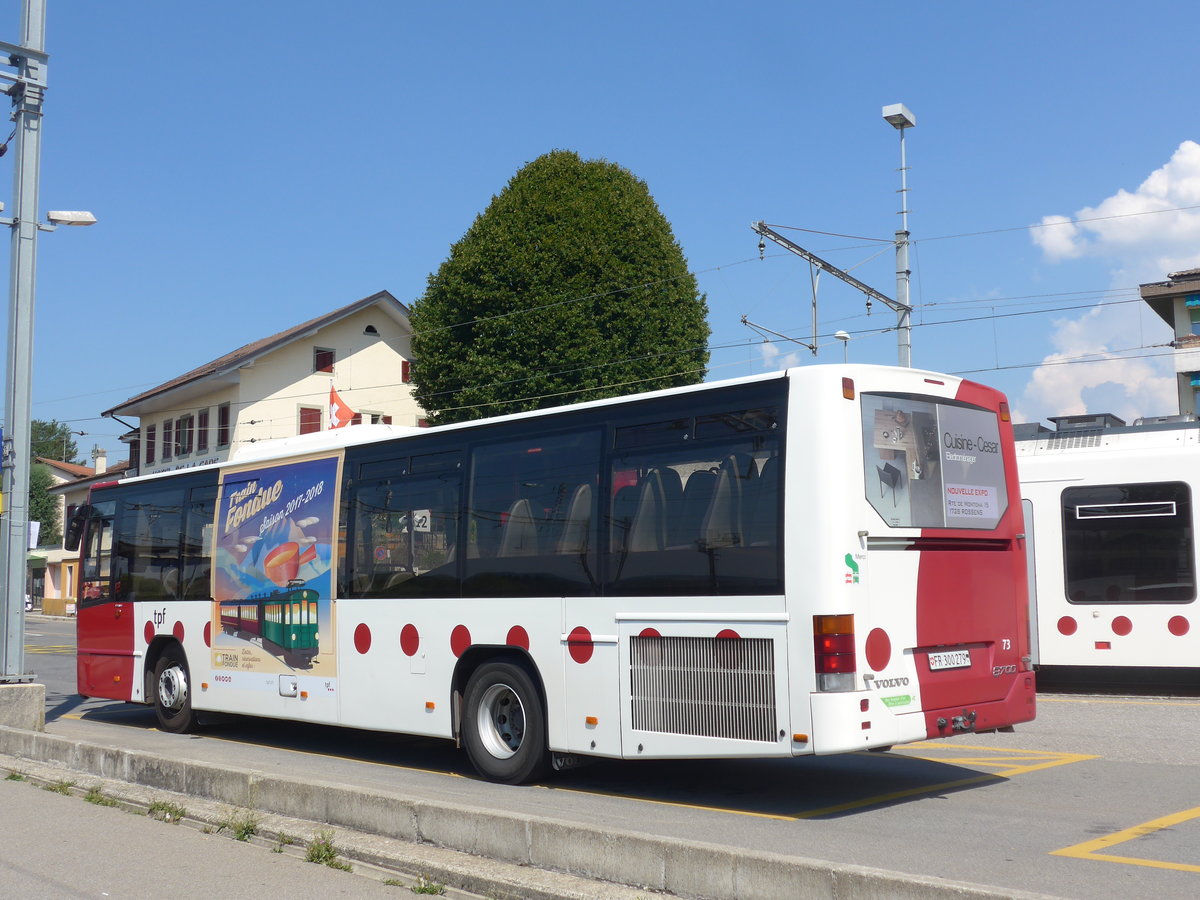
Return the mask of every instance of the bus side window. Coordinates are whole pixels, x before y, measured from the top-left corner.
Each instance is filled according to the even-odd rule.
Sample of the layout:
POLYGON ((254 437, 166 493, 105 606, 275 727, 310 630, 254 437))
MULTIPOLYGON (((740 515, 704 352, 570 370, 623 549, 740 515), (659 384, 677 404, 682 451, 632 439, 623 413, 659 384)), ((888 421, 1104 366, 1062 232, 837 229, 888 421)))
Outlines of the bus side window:
POLYGON ((215 511, 218 489, 215 484, 192 489, 184 510, 184 523, 182 533, 181 557, 182 561, 180 599, 189 600, 211 600, 211 563, 214 550, 213 540, 215 511))
POLYGON ((348 597, 458 597, 460 592, 457 570, 458 514, 461 478, 457 468, 437 474, 403 476, 407 468, 398 461, 396 465, 373 468, 376 474, 356 480, 348 489, 346 515, 351 521, 351 566, 343 582, 343 594, 348 597))
POLYGON ((598 593, 596 499, 601 453, 601 432, 598 427, 556 435, 482 443, 472 453, 466 516, 467 542, 463 596, 590 596, 598 593))

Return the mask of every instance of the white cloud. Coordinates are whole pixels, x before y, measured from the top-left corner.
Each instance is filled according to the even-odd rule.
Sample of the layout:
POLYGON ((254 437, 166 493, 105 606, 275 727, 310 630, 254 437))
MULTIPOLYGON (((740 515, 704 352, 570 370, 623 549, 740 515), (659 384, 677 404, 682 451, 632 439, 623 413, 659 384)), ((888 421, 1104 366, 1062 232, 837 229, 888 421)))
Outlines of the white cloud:
POLYGON ((1185 208, 1200 206, 1200 143, 1188 140, 1181 143, 1168 162, 1148 176, 1134 192, 1121 189, 1095 206, 1083 207, 1072 216, 1046 215, 1031 233, 1034 242, 1050 261, 1089 256, 1099 256, 1116 261, 1125 276, 1139 282, 1162 279, 1170 271, 1200 264, 1200 209, 1185 208))
MULTIPOLYGON (((1200 209, 1182 209, 1200 205, 1200 142, 1183 141, 1166 164, 1151 173, 1133 193, 1122 189, 1094 206, 1082 208, 1072 217, 1047 214, 1030 234, 1049 262, 1088 257, 1101 258, 1108 267, 1115 288, 1165 279, 1170 272, 1200 266, 1200 209)), ((1122 359, 1118 354, 1143 345, 1170 341, 1171 333, 1142 303, 1095 308, 1079 317, 1056 320, 1051 340, 1054 349, 1033 372, 1017 405, 1036 420, 1049 415, 1111 412, 1129 421, 1139 416, 1177 413, 1176 380, 1169 357, 1161 349, 1145 348, 1141 354, 1161 354, 1156 358, 1122 359), (1095 362, 1067 362, 1095 354, 1095 362)))
POLYGON ((784 354, 780 349, 777 342, 765 340, 758 345, 764 369, 770 371, 780 370, 800 365, 800 357, 799 352, 791 352, 784 354))

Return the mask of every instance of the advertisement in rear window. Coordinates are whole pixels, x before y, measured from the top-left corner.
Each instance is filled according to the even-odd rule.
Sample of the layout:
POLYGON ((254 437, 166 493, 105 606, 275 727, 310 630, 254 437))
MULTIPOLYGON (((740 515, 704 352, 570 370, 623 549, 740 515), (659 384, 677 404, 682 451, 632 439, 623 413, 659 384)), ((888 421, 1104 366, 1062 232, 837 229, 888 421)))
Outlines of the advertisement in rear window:
POLYGON ((994 411, 922 397, 863 393, 862 412, 867 499, 889 526, 994 529, 1007 508, 1007 492, 997 416, 994 411))

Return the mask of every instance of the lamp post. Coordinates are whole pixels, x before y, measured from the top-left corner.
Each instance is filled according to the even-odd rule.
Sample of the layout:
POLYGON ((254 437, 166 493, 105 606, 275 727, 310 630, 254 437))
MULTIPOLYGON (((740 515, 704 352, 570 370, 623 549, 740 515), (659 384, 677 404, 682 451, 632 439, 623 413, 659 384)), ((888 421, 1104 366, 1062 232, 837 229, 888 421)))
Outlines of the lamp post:
POLYGON ((908 257, 909 234, 907 220, 907 168, 905 154, 905 130, 916 125, 915 115, 902 104, 893 104, 882 108, 882 117, 899 132, 901 161, 900 165, 901 183, 900 193, 901 203, 901 228, 895 232, 898 318, 899 348, 899 365, 911 367, 911 307, 909 303, 909 289, 910 273, 908 257))
POLYGON ((29 536, 29 485, 31 462, 31 392, 37 231, 53 231, 60 225, 87 225, 95 222, 95 217, 86 211, 59 211, 48 213, 49 224, 38 223, 38 201, 42 104, 46 87, 47 57, 44 51, 45 0, 24 0, 22 11, 22 42, 18 45, 0 42, 0 63, 15 67, 16 74, 0 70, 0 80, 12 82, 6 92, 12 97, 15 132, 13 216, 0 221, 12 229, 4 434, 2 450, 2 488, 7 502, 0 534, 0 559, 4 567, 0 630, 0 684, 33 680, 24 670, 23 637, 27 555, 29 536))
POLYGON ((850 339, 850 334, 843 330, 838 330, 834 335, 835 338, 843 344, 844 356, 844 363, 848 362, 848 343, 850 339))

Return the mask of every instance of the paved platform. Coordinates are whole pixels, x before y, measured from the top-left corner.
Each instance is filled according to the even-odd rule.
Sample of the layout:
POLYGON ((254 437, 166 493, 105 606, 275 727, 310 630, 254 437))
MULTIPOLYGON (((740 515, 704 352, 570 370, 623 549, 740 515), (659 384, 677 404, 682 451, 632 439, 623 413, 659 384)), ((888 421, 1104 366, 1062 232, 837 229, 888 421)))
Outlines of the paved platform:
POLYGON ((284 833, 308 836, 333 826, 337 844, 349 861, 412 877, 421 876, 474 894, 501 899, 556 900, 560 898, 624 900, 659 892, 686 898, 721 900, 773 900, 780 897, 815 897, 839 900, 936 900, 943 898, 1015 898, 1019 900, 1047 900, 1045 896, 779 854, 744 852, 716 845, 645 835, 631 830, 594 828, 543 817, 515 815, 456 803, 414 799, 395 793, 177 758, 31 731, 0 726, 0 775, 11 771, 46 782, 72 781, 79 790, 95 789, 129 804, 176 803, 199 823, 217 824, 240 811, 258 816, 260 833, 269 841, 284 833))

